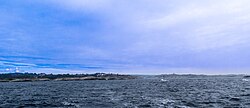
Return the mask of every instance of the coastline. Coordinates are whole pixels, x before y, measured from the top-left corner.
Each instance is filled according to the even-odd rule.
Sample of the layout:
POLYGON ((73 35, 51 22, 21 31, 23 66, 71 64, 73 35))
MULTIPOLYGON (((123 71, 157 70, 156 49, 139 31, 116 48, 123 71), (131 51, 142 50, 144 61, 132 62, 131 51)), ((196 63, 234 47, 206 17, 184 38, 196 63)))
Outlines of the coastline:
POLYGON ((48 74, 42 74, 24 73, 11 73, 7 74, 0 74, 0 82, 27 82, 44 81, 73 81, 90 80, 127 80, 136 79, 137 77, 132 75, 128 75, 110 74, 101 73, 89 74, 80 74, 75 75, 63 74, 58 75, 48 74), (3 78, 5 77, 3 76, 9 76, 7 77, 3 78))

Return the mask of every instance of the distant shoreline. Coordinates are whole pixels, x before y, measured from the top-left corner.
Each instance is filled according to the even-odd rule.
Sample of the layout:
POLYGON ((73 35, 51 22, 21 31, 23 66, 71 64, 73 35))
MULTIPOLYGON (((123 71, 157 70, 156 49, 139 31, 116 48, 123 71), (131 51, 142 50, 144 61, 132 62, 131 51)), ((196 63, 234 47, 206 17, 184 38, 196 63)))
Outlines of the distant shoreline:
POLYGON ((0 74, 0 82, 27 82, 44 81, 73 81, 90 80, 128 80, 135 79, 138 77, 130 75, 110 74, 101 73, 89 74, 77 74, 73 75, 67 74, 60 74, 56 75, 52 74, 47 74, 41 73, 43 74, 29 73, 9 73, 7 74, 0 74))

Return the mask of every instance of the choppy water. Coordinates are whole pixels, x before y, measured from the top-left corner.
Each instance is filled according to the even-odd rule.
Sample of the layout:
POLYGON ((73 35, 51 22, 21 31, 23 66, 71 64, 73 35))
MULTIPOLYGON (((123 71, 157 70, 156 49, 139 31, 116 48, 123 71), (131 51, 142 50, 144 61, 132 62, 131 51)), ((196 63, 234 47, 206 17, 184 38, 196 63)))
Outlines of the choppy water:
POLYGON ((25 107, 69 107, 76 108, 74 107, 85 108, 92 107, 96 108, 100 107, 104 107, 108 108, 113 107, 122 108, 153 107, 157 108, 161 107, 172 108, 212 107, 236 107, 250 108, 250 82, 243 80, 239 77, 206 77, 188 78, 182 77, 180 78, 165 78, 167 81, 160 81, 161 78, 149 79, 126 80, 120 81, 68 81, 32 82, 0 83, 0 107, 6 108, 25 107))

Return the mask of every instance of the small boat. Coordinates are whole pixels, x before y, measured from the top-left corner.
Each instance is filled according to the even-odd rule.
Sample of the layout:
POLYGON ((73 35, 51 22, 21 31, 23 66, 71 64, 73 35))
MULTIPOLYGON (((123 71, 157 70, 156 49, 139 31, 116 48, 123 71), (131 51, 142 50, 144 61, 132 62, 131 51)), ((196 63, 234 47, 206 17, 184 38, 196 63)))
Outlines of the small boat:
POLYGON ((250 76, 248 75, 249 76, 244 76, 242 80, 243 81, 250 81, 250 76))

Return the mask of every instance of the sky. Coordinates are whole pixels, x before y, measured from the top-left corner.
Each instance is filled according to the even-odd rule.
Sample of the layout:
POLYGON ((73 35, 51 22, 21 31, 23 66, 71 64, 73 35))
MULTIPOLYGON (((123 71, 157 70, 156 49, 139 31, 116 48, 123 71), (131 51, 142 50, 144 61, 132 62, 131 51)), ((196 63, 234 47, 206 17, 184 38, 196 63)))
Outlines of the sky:
POLYGON ((85 73, 106 72, 132 74, 157 74, 180 73, 209 74, 250 74, 250 13, 249 0, 154 0, 0 0, 0 73, 12 72, 17 70, 22 72, 67 73, 85 73))

